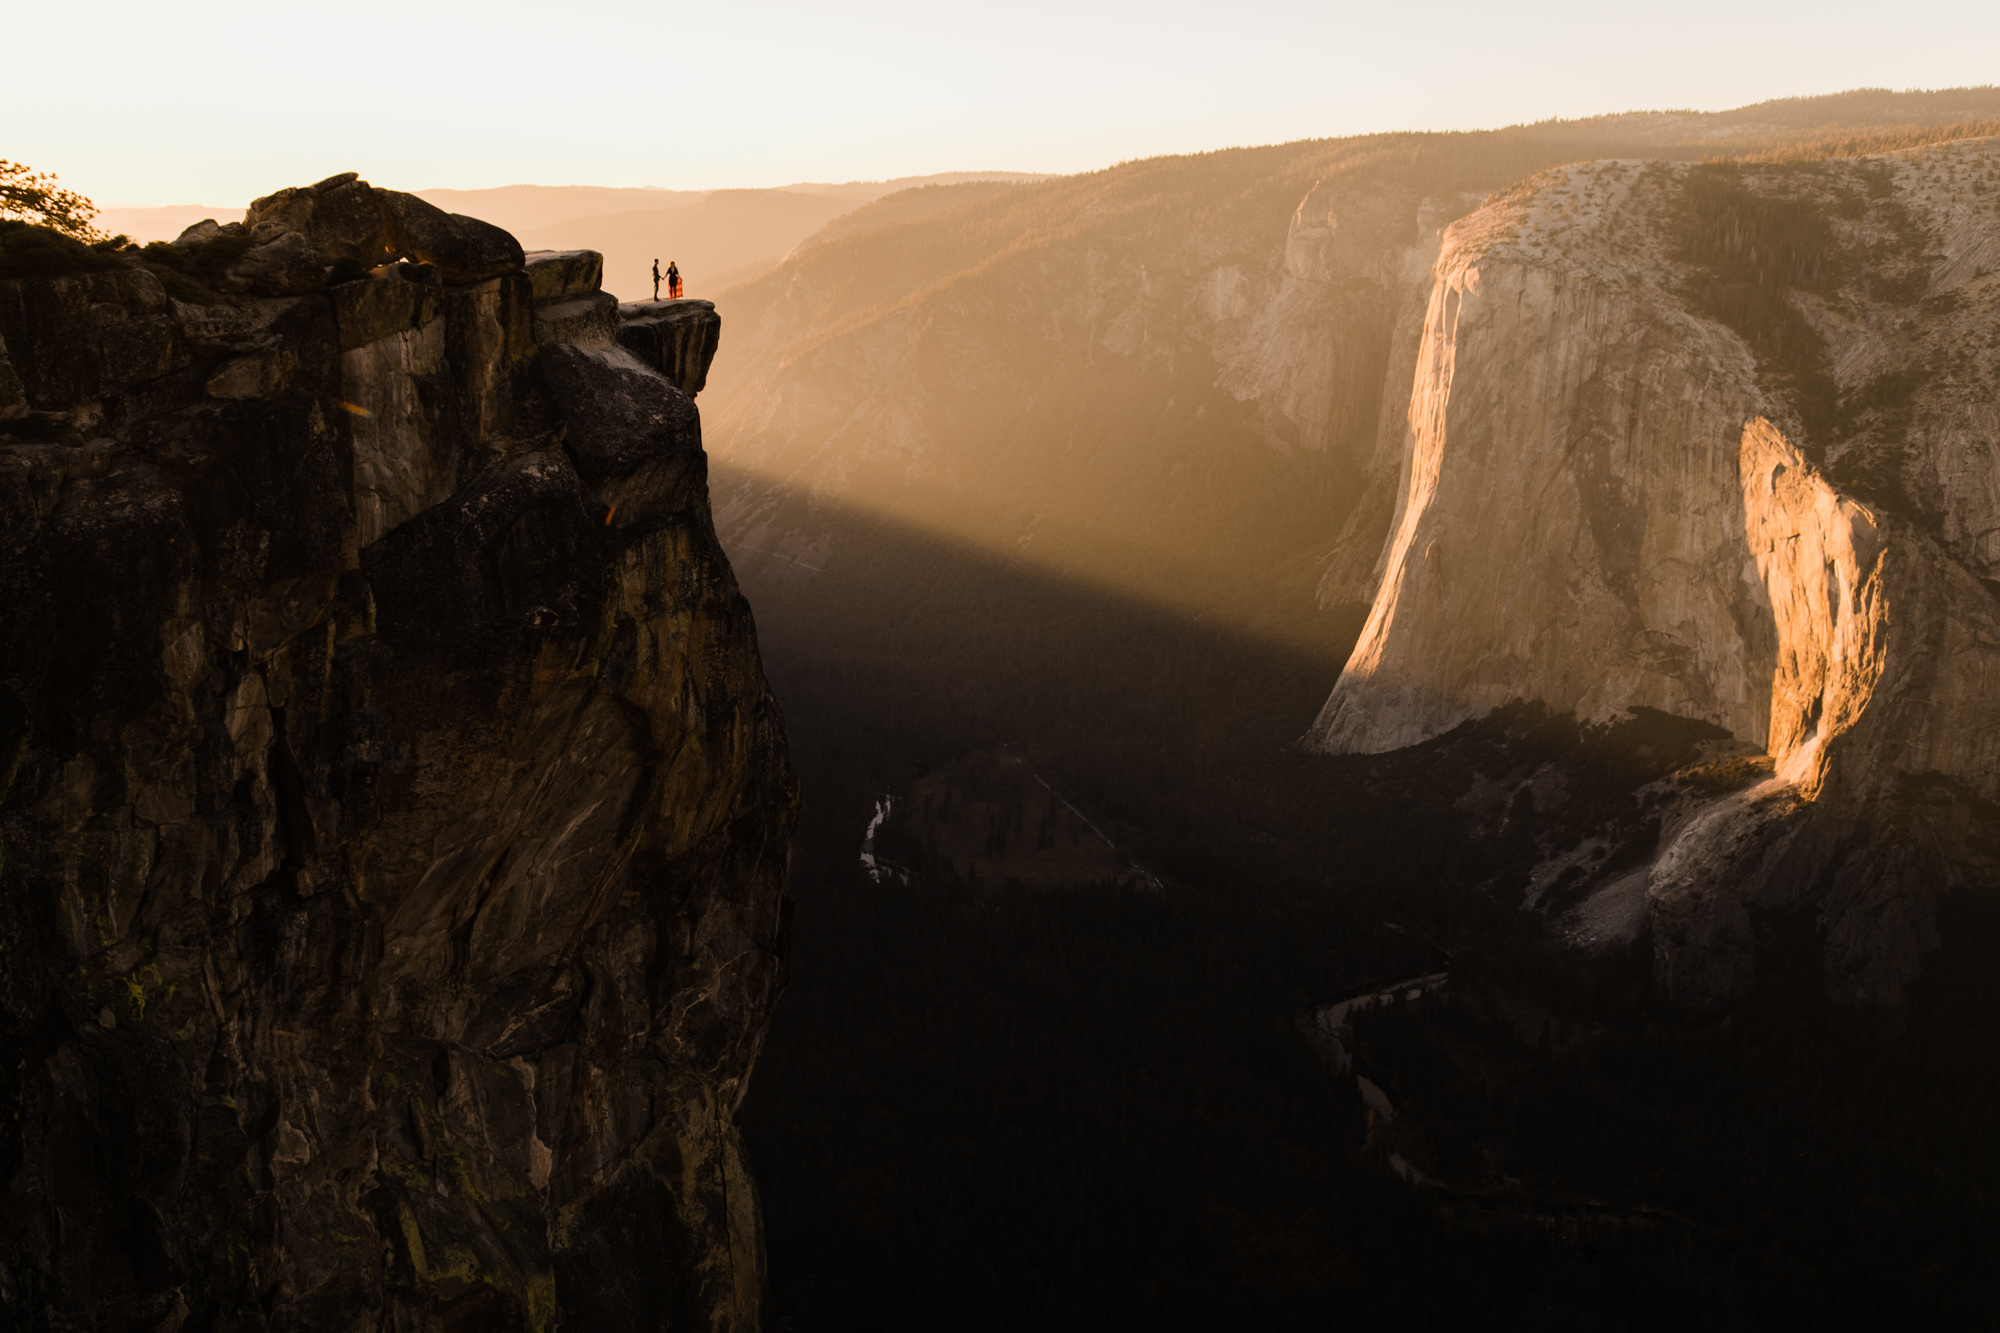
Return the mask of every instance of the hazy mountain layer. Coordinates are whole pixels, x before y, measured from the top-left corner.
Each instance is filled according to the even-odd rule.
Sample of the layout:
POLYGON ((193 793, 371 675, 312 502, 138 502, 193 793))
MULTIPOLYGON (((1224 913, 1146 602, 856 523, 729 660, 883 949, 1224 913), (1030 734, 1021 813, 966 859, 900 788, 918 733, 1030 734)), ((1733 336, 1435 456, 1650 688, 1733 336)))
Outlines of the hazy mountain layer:
POLYGON ((586 247, 606 255, 606 287, 627 301, 652 297, 651 268, 656 259, 663 274, 671 261, 677 265, 691 293, 712 298, 719 289, 717 282, 759 261, 771 266, 807 235, 849 209, 844 201, 779 190, 730 190, 713 192, 699 201, 664 210, 629 211, 570 219, 521 232, 525 245, 555 249, 586 247))
MULTIPOLYGON (((711 297, 737 282, 762 276, 824 224, 886 195, 942 181, 958 181, 971 173, 951 173, 944 176, 834 185, 812 184, 766 189, 728 189, 705 192, 625 191, 599 193, 620 198, 619 205, 555 214, 565 197, 584 192, 519 186, 506 191, 456 192, 469 196, 504 194, 511 198, 493 200, 479 216, 498 216, 532 248, 589 248, 604 255, 606 289, 629 301, 652 297, 651 268, 656 259, 663 274, 670 262, 678 264, 690 295, 711 297)), ((994 173, 997 179, 1037 179, 1012 173, 994 173)))
POLYGON ((704 190, 533 185, 529 184, 473 189, 430 189, 416 192, 442 208, 484 218, 519 235, 579 217, 638 211, 668 211, 700 202, 709 192, 704 190))

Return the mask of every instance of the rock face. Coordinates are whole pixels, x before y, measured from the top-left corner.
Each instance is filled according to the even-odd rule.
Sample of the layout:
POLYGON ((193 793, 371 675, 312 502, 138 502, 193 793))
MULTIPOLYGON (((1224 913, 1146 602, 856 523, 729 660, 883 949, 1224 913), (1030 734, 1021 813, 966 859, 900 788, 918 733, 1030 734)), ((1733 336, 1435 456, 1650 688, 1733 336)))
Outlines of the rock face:
POLYGON ((436 266, 446 282, 458 286, 520 270, 524 255, 518 242, 506 231, 478 219, 447 213, 425 200, 403 192, 375 189, 352 173, 344 173, 309 187, 287 189, 252 202, 243 224, 256 236, 258 227, 275 226, 297 237, 326 265, 348 260, 368 269, 400 256, 436 266))
POLYGON ((2000 608, 1993 534, 2000 519, 2000 202, 1990 189, 2000 143, 1981 139, 1877 159, 1735 170, 1599 162, 1546 174, 1449 228, 1437 261, 1407 409, 1399 498, 1363 637, 1307 740, 1325 751, 1383 751, 1427 739, 1518 697, 1603 720, 1637 704, 1717 724, 1771 759, 1769 779, 1674 814, 1647 886, 1658 981, 1683 1003, 1706 1008, 1743 995, 1756 981, 1755 920, 1805 912, 1818 932, 1828 992, 1840 998, 1887 998, 1911 978, 1935 940, 1936 896, 1992 871, 1988 838, 2000 792, 2000 608))
POLYGON ((757 1206, 732 1119, 783 980, 784 874, 797 793, 746 606, 711 529, 698 415, 684 390, 620 348, 595 256, 524 257, 506 234, 345 177, 260 200, 238 231, 189 241, 289 256, 218 305, 172 301, 149 270, 0 283, 0 785, 0 1106, 0 1322, 25 1329, 755 1329, 762 1273, 757 1206))
POLYGON ((719 343, 720 321, 710 301, 687 298, 674 300, 628 303, 618 306, 618 341, 645 362, 679 386, 689 397, 698 394, 705 385, 707 371, 719 343))

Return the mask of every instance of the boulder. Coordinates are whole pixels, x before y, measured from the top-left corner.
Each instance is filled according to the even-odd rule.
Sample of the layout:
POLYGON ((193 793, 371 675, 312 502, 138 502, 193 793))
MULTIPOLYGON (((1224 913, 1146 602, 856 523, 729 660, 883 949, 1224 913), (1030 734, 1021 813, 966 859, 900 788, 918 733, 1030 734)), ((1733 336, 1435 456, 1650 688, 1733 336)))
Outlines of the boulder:
POLYGON ((321 299, 260 299, 243 303, 253 323, 231 350, 237 354, 210 374, 203 389, 212 398, 271 398, 286 394, 335 395, 340 391, 338 331, 331 309, 321 299))
POLYGON ((191 352, 196 355, 234 355, 266 347, 276 336, 273 326, 298 306, 300 297, 284 298, 248 298, 208 305, 173 302, 174 317, 191 352))
POLYGON ((293 187, 253 201, 243 221, 255 234, 257 227, 269 225, 302 234, 323 267, 346 259, 369 269, 396 257, 394 221, 383 195, 352 172, 331 177, 308 187, 293 187))
POLYGON ((324 190, 317 186, 307 237, 325 265, 349 258, 369 269, 395 258, 394 222, 380 193, 359 179, 350 179, 324 190))
POLYGON ((325 275, 319 256, 306 236, 296 231, 283 230, 277 224, 265 223, 257 225, 268 228, 259 239, 257 228, 252 227, 252 236, 259 241, 228 267, 220 281, 223 293, 268 296, 294 295, 323 286, 325 275))
MULTIPOLYGON (((184 229, 171 244, 177 248, 187 248, 203 244, 213 240, 224 234, 223 229, 214 219, 204 219, 184 229)), ((242 224, 230 224, 240 229, 242 224)))
POLYGON ((284 225, 286 229, 303 233, 308 226, 314 209, 315 197, 311 187, 289 187, 252 201, 247 210, 242 224, 248 228, 265 221, 276 221, 284 225))
POLYGON ((596 293, 602 287, 602 254, 589 250, 551 251, 529 251, 523 258, 531 283, 534 301, 538 303, 563 301, 596 293))
POLYGON ((377 190, 353 173, 343 173, 307 187, 294 187, 257 199, 246 212, 244 224, 261 243, 276 242, 282 233, 296 233, 321 268, 338 265, 371 269, 401 256, 435 265, 446 284, 465 285, 522 269, 524 255, 516 239, 501 228, 471 217, 448 213, 415 196, 397 191, 377 190))
POLYGON ((518 241, 507 231, 479 219, 449 213, 413 195, 395 191, 380 192, 395 220, 397 252, 419 262, 435 264, 447 285, 467 285, 523 269, 524 256, 518 241))

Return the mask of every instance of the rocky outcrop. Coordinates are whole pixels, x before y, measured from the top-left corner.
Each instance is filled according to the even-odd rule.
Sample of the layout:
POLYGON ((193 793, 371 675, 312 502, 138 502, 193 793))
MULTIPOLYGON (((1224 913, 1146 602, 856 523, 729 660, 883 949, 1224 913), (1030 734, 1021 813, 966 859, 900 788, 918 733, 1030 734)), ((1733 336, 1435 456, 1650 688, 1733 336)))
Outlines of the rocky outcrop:
POLYGON ((786 851, 797 795, 746 607, 711 527, 698 416, 685 391, 622 349, 595 255, 522 256, 510 236, 346 176, 259 200, 243 224, 199 229, 180 250, 234 294, 201 304, 173 299, 154 268, 0 282, 0 841, 0 1176, 0 1322, 28 1329, 755 1329, 762 1270, 755 1198, 732 1119, 782 982, 786 851))
POLYGON ((706 374, 719 344, 720 322, 712 302, 690 298, 619 304, 617 340, 646 364, 667 377, 692 398, 706 385, 706 374))
POLYGON ((171 303, 157 280, 145 272, 129 270, 80 274, 39 283, 10 283, 0 286, 0 336, 5 336, 10 371, 3 377, 18 387, 17 394, 0 390, 16 404, 8 413, 12 417, 121 394, 133 386, 186 369, 190 354, 186 333, 173 317, 171 303))
POLYGON ((286 189, 252 202, 243 224, 254 237, 263 225, 283 228, 279 235, 295 235, 321 264, 350 263, 368 269, 405 255, 415 262, 435 265, 446 283, 461 285, 521 270, 523 259, 521 246, 508 232, 478 219, 447 213, 417 196, 398 191, 378 190, 349 172, 307 187, 286 189))
POLYGON ((1409 402, 1400 493, 1369 622, 1307 742, 1326 751, 1380 751, 1416 743, 1521 697, 1602 721, 1638 705, 1718 724, 1771 761, 1767 781, 1675 808, 1649 876, 1648 899, 1658 981, 1682 1003, 1708 1008, 1745 994, 1756 980, 1756 919, 1805 912, 1819 935, 1828 992, 1843 999, 1893 996, 1935 944, 1935 897, 1991 869, 1983 843, 2000 800, 2000 719, 1989 686, 2000 674, 2000 619, 1988 542, 1994 526, 2000 282, 1972 258, 2000 246, 2000 210, 1980 184, 2000 154, 1988 140, 1878 159, 1743 171, 1600 162, 1547 174, 1451 227, 1437 262, 1409 402))

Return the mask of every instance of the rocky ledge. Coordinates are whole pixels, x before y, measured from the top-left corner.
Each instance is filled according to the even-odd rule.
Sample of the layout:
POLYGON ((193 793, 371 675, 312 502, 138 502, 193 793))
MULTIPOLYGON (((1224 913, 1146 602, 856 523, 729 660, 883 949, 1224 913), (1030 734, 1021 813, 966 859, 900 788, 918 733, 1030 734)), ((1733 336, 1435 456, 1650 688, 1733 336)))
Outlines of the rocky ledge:
POLYGON ((246 217, 79 273, 0 281, 0 840, 0 1177, 0 1324, 31 1329, 754 1329, 761 1278, 757 1210, 732 1118, 782 984, 786 850, 797 794, 746 606, 713 533, 695 405, 720 324, 709 307, 667 354, 632 353, 592 253, 525 254, 505 231, 346 176, 257 200, 246 217))
POLYGON ((720 324, 712 302, 690 298, 621 304, 618 308, 618 341, 675 382, 692 396, 705 386, 707 369, 717 349, 720 324))

